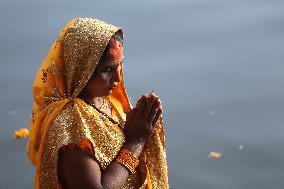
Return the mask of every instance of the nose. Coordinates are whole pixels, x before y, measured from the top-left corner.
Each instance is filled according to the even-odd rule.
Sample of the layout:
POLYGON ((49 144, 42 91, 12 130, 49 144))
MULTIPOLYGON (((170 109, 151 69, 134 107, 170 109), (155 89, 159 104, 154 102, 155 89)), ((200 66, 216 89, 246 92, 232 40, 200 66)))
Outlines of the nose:
POLYGON ((120 82, 121 77, 120 76, 120 68, 118 67, 113 73, 112 78, 113 82, 120 82))

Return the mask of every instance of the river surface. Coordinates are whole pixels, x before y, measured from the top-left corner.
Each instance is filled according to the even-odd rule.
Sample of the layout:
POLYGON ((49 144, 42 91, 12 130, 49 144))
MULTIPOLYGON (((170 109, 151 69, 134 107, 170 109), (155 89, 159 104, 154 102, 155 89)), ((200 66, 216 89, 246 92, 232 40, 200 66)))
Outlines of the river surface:
POLYGON ((27 139, 17 140, 12 138, 13 131, 22 127, 28 127, 29 117, 33 100, 31 90, 33 78, 49 48, 67 22, 75 17, 91 17, 101 19, 123 28, 125 33, 125 54, 124 69, 127 89, 133 103, 144 93, 154 89, 161 99, 164 107, 164 112, 170 187, 180 189, 282 189, 284 185, 284 63, 284 1, 278 0, 220 0, 132 1, 98 1, 90 0, 76 1, 0 0, 0 88, 0 155, 0 188, 26 189, 33 188, 34 168, 28 160, 26 154, 27 139), (222 153, 221 158, 215 159, 208 156, 211 151, 222 153))

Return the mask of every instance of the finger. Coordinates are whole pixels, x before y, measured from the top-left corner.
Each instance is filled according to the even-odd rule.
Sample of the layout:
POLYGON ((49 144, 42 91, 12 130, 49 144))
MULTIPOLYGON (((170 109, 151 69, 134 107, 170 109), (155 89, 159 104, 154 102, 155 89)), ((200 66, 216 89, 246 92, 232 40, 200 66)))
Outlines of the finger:
POLYGON ((155 126, 158 120, 162 114, 163 110, 159 108, 152 123, 153 127, 155 126))
POLYGON ((156 93, 153 93, 153 96, 157 98, 159 100, 161 107, 162 105, 161 100, 160 99, 156 93))
POLYGON ((157 98, 159 98, 157 94, 154 92, 153 91, 152 95, 157 98))
POLYGON ((147 93, 145 93, 145 94, 141 96, 139 100, 137 101, 136 106, 137 107, 141 102, 143 98, 147 98, 147 93))
POLYGON ((152 94, 148 99, 149 100, 146 105, 144 109, 143 116, 143 117, 148 118, 150 113, 152 109, 153 104, 154 105, 155 98, 152 94))
POLYGON ((146 96, 142 96, 141 102, 139 105, 138 103, 136 115, 135 116, 143 117, 142 116, 145 106, 147 97, 146 96))
POLYGON ((155 99, 155 100, 150 113, 149 112, 148 121, 152 123, 155 117, 156 113, 157 113, 160 106, 160 102, 159 99, 155 99))
POLYGON ((159 100, 160 104, 162 104, 160 99, 158 95, 155 93, 152 94, 159 100))

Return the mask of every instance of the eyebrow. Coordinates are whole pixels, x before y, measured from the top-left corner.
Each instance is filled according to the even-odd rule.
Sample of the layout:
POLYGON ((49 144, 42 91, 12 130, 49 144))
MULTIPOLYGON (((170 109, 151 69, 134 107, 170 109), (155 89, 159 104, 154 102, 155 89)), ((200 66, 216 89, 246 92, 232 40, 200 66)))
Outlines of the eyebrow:
MULTIPOLYGON (((111 63, 109 64, 105 64, 104 67, 109 67, 114 68, 119 66, 114 62, 116 61, 111 61, 111 63)), ((121 64, 123 63, 124 59, 123 57, 121 64)))

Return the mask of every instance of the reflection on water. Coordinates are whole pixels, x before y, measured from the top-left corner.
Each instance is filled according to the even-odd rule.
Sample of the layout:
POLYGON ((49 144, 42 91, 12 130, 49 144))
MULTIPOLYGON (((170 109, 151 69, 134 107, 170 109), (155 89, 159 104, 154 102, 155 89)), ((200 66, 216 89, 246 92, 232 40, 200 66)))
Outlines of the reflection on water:
POLYGON ((1 159, 0 166, 0 188, 32 188, 34 169, 28 161, 25 152, 27 140, 15 141, 12 137, 13 131, 22 127, 27 127, 32 104, 31 87, 34 76, 49 47, 66 23, 73 17, 96 17, 123 27, 125 32, 125 71, 127 88, 133 102, 145 92, 155 89, 160 96, 165 108, 164 115, 166 126, 170 182, 171 188, 216 189, 252 189, 283 188, 284 164, 283 140, 284 86, 283 44, 284 40, 284 2, 278 0, 262 1, 246 0, 218 0, 162 1, 158 2, 144 1, 139 3, 130 1, 126 2, 116 1, 98 4, 94 1, 75 2, 65 1, 48 1, 40 2, 32 0, 25 1, 5 0, 0 2, 1 27, 0 44, 1 69, 0 73, 1 101, 0 117, 1 121, 0 144, 1 159), (208 158, 208 154, 213 151, 223 154, 219 159, 208 158))

